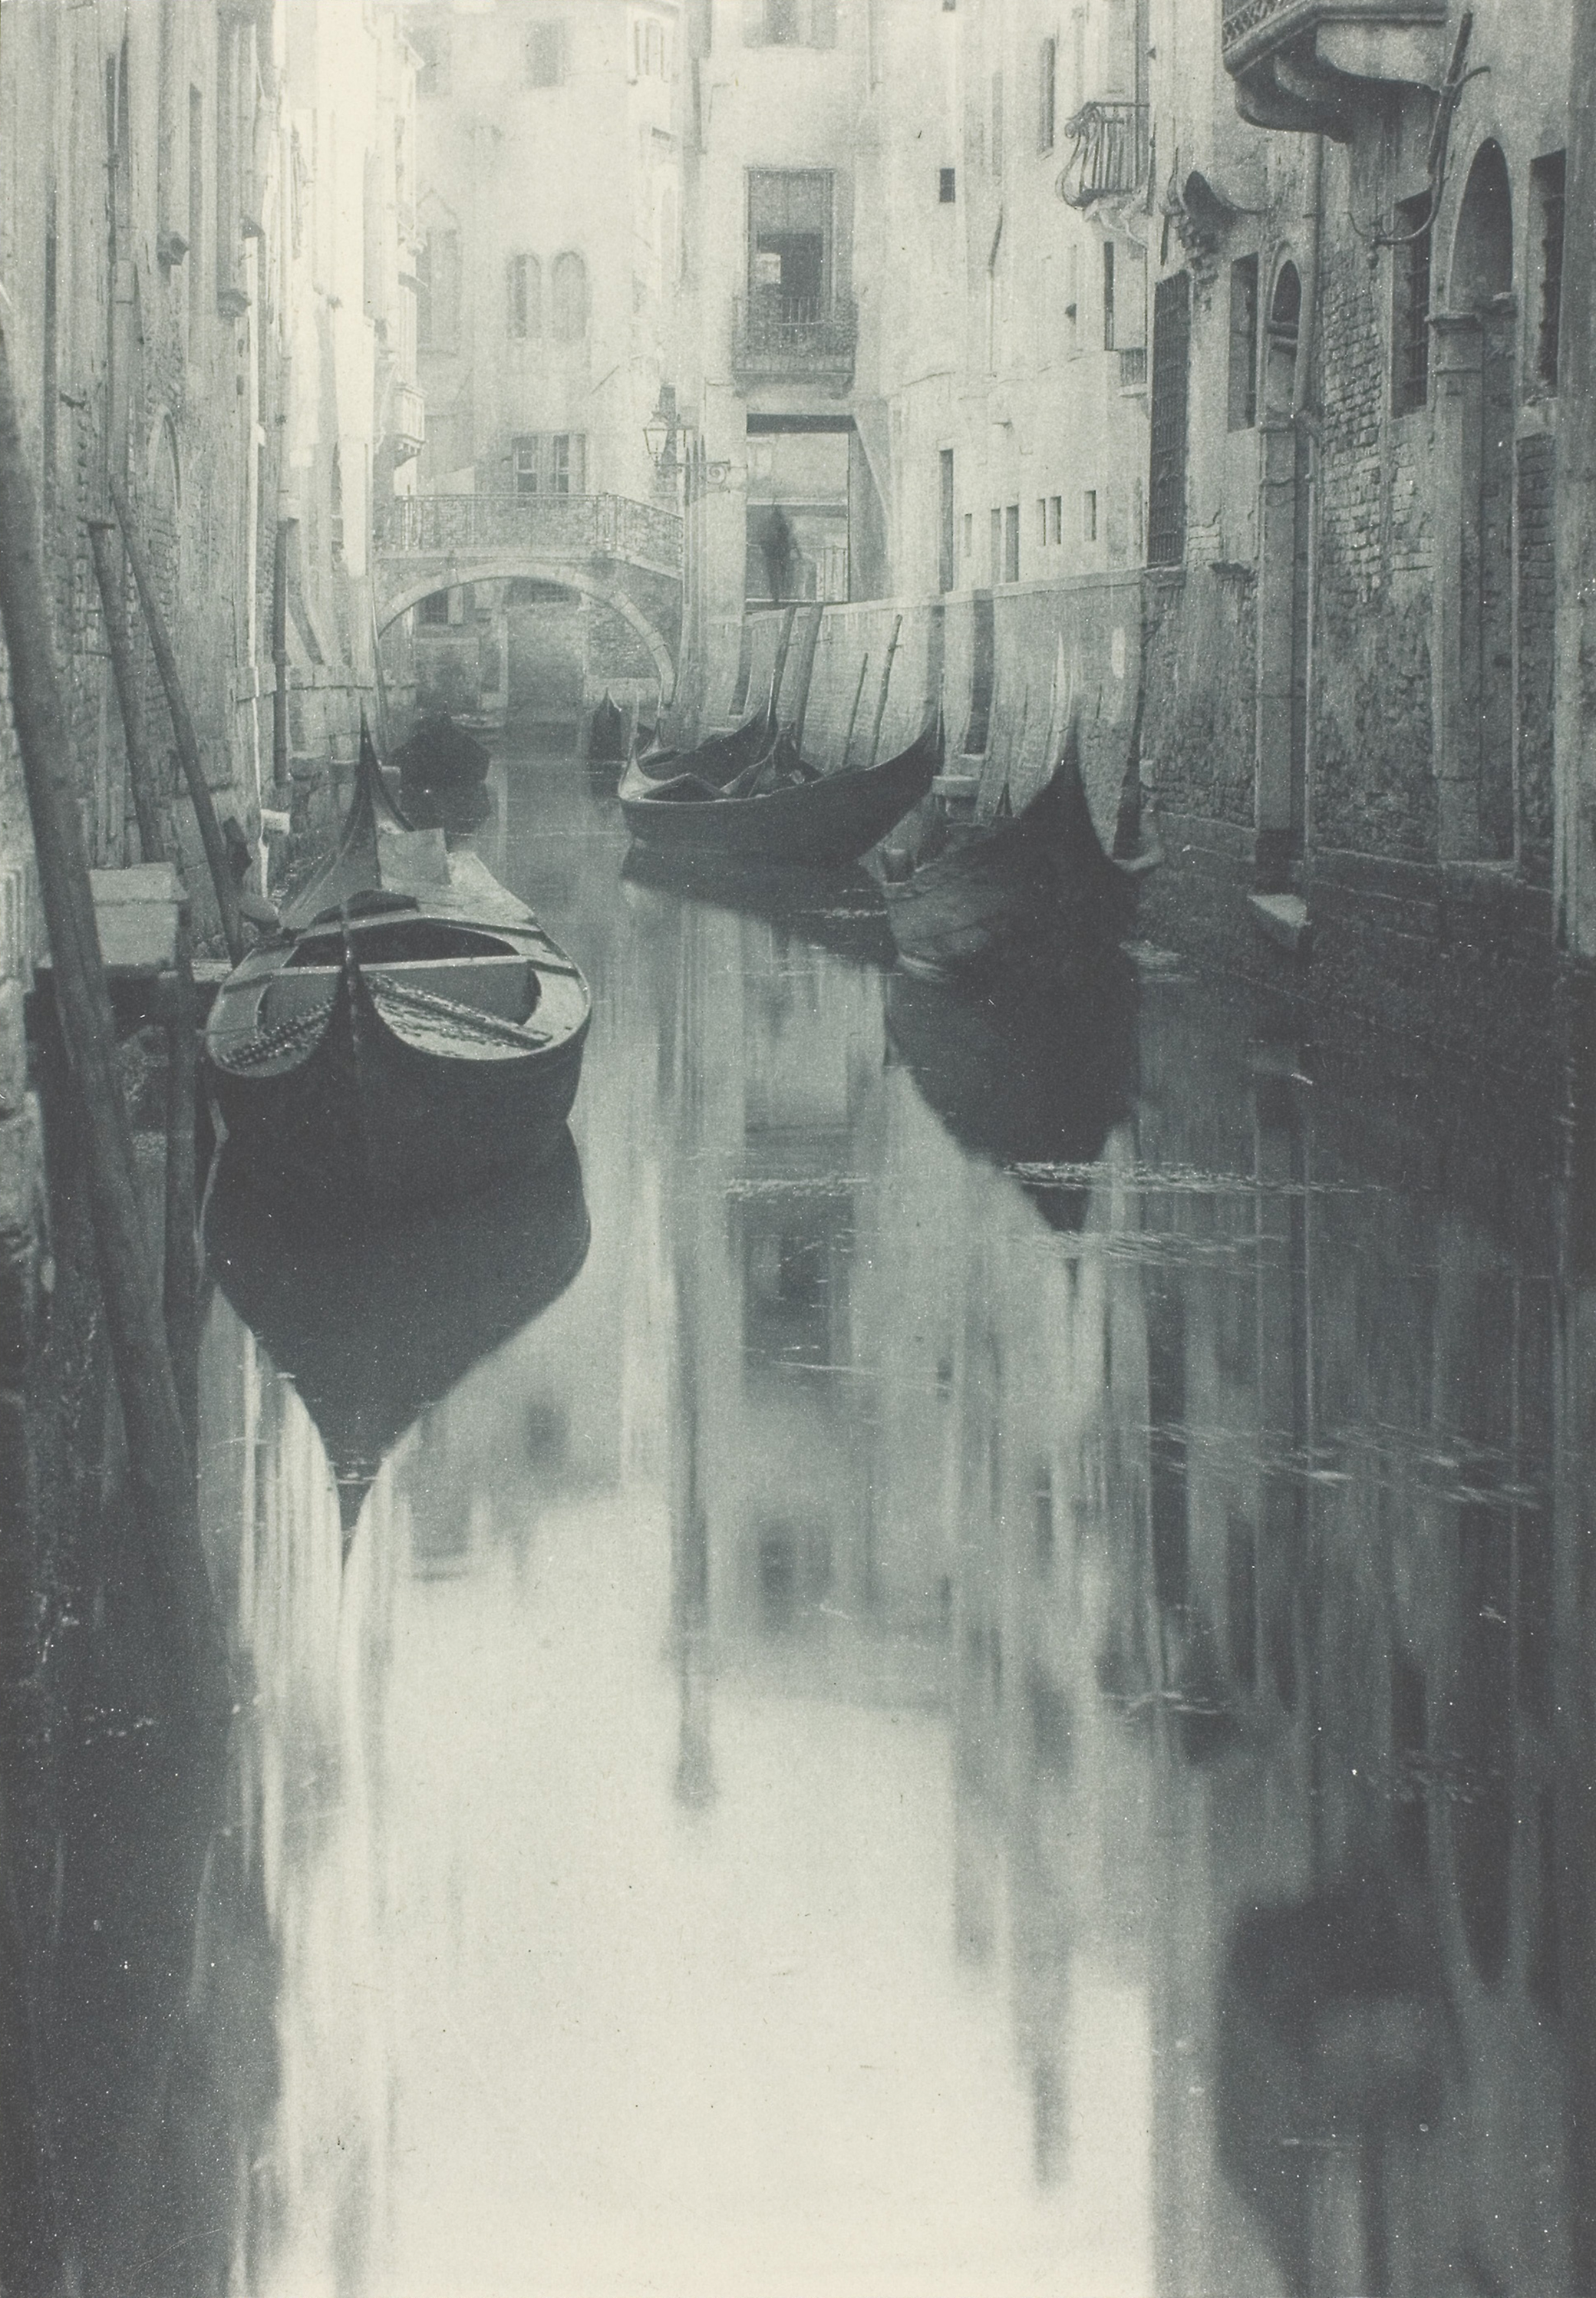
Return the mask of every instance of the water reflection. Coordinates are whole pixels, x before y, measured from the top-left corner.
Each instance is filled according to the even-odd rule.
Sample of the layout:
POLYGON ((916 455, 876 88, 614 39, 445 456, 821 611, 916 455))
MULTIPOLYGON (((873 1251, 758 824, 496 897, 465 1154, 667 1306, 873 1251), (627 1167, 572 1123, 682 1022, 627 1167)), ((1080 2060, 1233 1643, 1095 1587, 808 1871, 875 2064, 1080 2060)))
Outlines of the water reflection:
MULTIPOLYGON (((159 2132, 161 2234, 195 2289, 487 2293, 779 2292, 1198 2294, 1571 2292, 1588 2287, 1578 2179, 1589 2051, 1564 1890, 1587 1765, 1559 1654, 1577 1651, 1580 1357, 1549 1168, 1528 1126, 1497 1142, 1469 1100, 1417 1108, 1410 1081, 1336 1076, 1190 982, 1111 980, 1099 1003, 980 1010, 841 955, 798 919, 621 875, 612 815, 552 762, 496 764, 490 863, 541 905, 593 981, 595 1020, 577 1128, 593 1244, 575 1278, 393 1441, 346 1564, 337 1498, 313 1420, 356 1407, 389 1296, 303 1335, 317 1370, 218 1298, 205 1342, 205 1519, 251 1692, 237 1724, 159 2132)), ((514 1324, 514 1273, 493 1230, 457 1248, 480 1300, 514 1324)), ((62 2110, 109 2178, 116 2153, 74 2076, 62 2110)), ((77 1888, 79 1930, 117 1895, 92 1862, 77 1888)))

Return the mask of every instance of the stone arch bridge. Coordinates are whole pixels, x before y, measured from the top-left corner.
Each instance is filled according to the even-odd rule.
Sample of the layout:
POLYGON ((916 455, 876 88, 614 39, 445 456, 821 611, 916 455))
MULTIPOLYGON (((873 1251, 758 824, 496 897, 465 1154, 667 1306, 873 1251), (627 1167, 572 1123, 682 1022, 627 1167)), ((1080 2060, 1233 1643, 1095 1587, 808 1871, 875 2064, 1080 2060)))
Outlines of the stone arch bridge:
POLYGON ((420 599, 441 590, 481 581, 528 577, 558 583, 610 608, 625 620, 647 649, 659 676, 662 705, 674 690, 682 628, 682 520, 670 509, 615 495, 475 493, 400 496, 378 506, 371 569, 378 632, 420 599))

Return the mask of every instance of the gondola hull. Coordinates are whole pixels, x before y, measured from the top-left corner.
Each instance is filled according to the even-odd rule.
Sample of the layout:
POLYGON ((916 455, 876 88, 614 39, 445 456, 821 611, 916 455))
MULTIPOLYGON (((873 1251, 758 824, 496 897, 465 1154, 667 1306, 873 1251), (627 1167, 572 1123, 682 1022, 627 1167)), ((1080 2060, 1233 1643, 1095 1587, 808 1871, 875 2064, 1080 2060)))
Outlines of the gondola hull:
POLYGON ((753 798, 669 797, 651 789, 635 767, 624 777, 618 793, 626 826, 638 843, 659 851, 707 850, 741 860, 832 868, 858 860, 926 795, 937 769, 940 745, 930 730, 911 749, 877 767, 822 775, 799 785, 753 798))
POLYGON ((954 828, 944 848, 919 863, 906 877, 883 872, 888 914, 900 963, 906 970, 938 980, 970 979, 1090 957, 1119 943, 1133 928, 1142 864, 1121 864, 1105 855, 1094 828, 1072 742, 1051 782, 1021 815, 989 824, 954 828))
POLYGON ((446 854, 439 832, 411 832, 384 793, 374 752, 365 743, 354 800, 336 849, 284 913, 283 930, 249 954, 219 988, 207 1021, 204 1053, 220 1128, 260 1190, 304 1207, 356 1207, 364 1217, 466 1193, 555 1142, 574 1103, 590 1015, 590 995, 580 971, 471 853, 446 854))

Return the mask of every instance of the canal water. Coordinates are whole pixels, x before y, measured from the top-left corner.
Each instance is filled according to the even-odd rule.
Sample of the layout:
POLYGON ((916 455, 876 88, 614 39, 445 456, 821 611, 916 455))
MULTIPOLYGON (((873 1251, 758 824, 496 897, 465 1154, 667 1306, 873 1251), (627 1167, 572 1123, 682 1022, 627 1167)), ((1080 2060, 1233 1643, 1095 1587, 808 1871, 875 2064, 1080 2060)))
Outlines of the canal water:
POLYGON ((119 1828, 120 1754, 93 1767, 64 1896, 56 2179, 94 2291, 393 2298, 1269 2298, 1582 2290, 1590 2018, 1557 1882, 1587 1759, 1559 1673, 1576 1630, 1572 1310, 1551 1150, 1372 1053, 1341 1063, 1156 953, 999 1012, 894 974, 868 887, 677 889, 630 864, 612 789, 552 750, 496 761, 472 842, 583 963, 595 1004, 573 1139, 540 1180, 290 1284, 225 1189, 210 1208, 217 1269, 202 1347, 203 1518, 242 1690, 222 1771, 153 1764, 119 1828))

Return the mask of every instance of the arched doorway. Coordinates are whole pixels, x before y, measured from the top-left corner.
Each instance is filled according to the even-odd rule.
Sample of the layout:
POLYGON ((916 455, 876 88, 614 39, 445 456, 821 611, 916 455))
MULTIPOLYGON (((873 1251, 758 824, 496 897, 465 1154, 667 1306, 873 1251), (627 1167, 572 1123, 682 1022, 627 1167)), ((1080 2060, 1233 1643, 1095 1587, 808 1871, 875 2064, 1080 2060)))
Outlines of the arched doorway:
POLYGON ((1308 442, 1293 417, 1302 310, 1302 280, 1294 261, 1280 263, 1269 302, 1261 381, 1262 463, 1260 508, 1255 815, 1255 879, 1261 892, 1282 892, 1290 887, 1302 860, 1305 842, 1308 627, 1308 442))
POLYGON ((1460 211, 1449 282, 1449 310, 1436 318, 1438 476, 1442 533, 1453 538, 1437 584, 1436 717, 1440 841, 1443 856, 1509 860, 1515 852, 1512 502, 1514 461, 1516 325, 1513 279, 1511 191, 1501 145, 1487 141, 1475 157, 1460 211))

